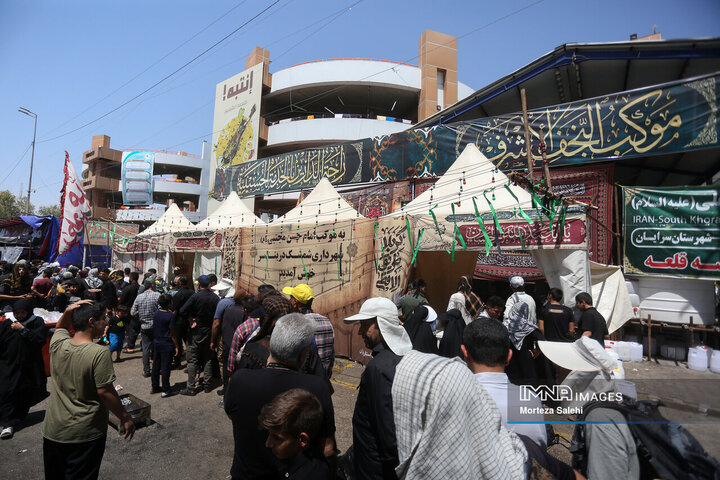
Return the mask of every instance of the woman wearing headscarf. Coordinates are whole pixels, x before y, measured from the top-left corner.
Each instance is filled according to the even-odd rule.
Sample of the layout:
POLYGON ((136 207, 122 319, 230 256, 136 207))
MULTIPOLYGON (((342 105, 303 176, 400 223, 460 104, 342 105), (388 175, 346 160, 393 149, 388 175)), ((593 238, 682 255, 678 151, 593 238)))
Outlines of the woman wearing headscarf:
POLYGON ((438 315, 438 324, 444 324, 443 335, 439 345, 439 354, 445 357, 452 358, 457 356, 462 358, 461 348, 464 330, 466 325, 461 313, 458 309, 452 309, 442 314, 438 315))
POLYGON ((31 295, 32 278, 30 276, 27 264, 23 262, 14 265, 11 273, 5 274, 0 280, 0 310, 5 309, 5 307, 12 306, 14 302, 20 299, 27 298, 31 295))
POLYGON ((537 369, 535 361, 540 354, 536 341, 545 339, 537 326, 529 321, 529 306, 523 302, 518 302, 513 305, 507 315, 504 324, 508 330, 512 348, 512 357, 506 368, 506 373, 510 381, 515 384, 536 384, 538 379, 537 369))
POLYGON ((413 312, 409 320, 403 323, 403 326, 407 332, 413 345, 413 349, 421 352, 428 353, 437 354, 438 350, 437 341, 434 335, 431 327, 431 323, 437 316, 430 306, 419 305, 413 312))
POLYGON ((399 300, 396 304, 399 311, 400 320, 404 321, 410 317, 415 308, 419 305, 427 305, 429 302, 424 295, 427 284, 423 279, 417 279, 408 286, 408 293, 399 300))
POLYGON ((102 291, 103 281, 98 277, 99 272, 98 268, 92 268, 87 272, 87 276, 82 280, 85 286, 86 298, 97 301, 100 300, 100 294, 102 291))
POLYGON ((459 310, 466 324, 466 325, 472 322, 484 308, 483 303, 478 295, 473 292, 471 280, 468 275, 463 275, 459 280, 456 293, 452 294, 449 300, 447 310, 455 309, 459 310))
POLYGON ((34 315, 31 300, 21 299, 16 301, 13 307, 13 313, 16 321, 7 320, 0 322, 0 425, 2 429, 0 438, 11 438, 17 425, 27 416, 28 409, 48 396, 42 349, 46 341, 48 332, 43 319, 34 315))

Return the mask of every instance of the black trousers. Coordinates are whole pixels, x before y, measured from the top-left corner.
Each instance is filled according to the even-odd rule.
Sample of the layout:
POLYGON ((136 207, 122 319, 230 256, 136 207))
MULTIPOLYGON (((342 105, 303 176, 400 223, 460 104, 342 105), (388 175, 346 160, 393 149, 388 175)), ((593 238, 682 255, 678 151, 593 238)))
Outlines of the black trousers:
POLYGON ((182 357, 184 350, 183 341, 187 346, 188 342, 188 325, 187 320, 181 318, 177 318, 175 328, 176 333, 178 342, 178 353, 173 359, 173 365, 175 368, 179 368, 182 362, 182 357))
POLYGON ((162 374, 162 392, 171 392, 170 379, 171 364, 173 357, 174 351, 158 351, 156 344, 153 354, 153 362, 151 376, 152 387, 156 389, 160 387, 160 377, 162 374))
POLYGON ((127 348, 131 349, 135 349, 137 339, 140 333, 140 323, 139 319, 137 315, 130 317, 128 332, 126 339, 127 348))
POLYGON ((227 366, 228 366, 229 352, 224 349, 221 356, 222 362, 221 369, 222 367, 222 373, 221 377, 223 382, 223 388, 226 388, 229 380, 229 374, 227 366))
POLYGON ((45 480, 92 480, 97 479, 105 448, 106 436, 89 442, 77 443, 61 443, 43 438, 43 451, 45 475, 45 480))

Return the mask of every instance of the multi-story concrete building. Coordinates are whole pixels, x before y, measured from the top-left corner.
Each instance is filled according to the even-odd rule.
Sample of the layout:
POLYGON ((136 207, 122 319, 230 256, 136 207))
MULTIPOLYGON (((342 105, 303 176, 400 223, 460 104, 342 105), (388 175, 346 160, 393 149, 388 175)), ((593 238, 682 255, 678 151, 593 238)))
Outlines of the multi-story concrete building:
MULTIPOLYGON (((457 38, 427 29, 419 39, 419 65, 387 60, 356 58, 327 59, 304 62, 270 74, 270 52, 257 46, 246 59, 246 69, 263 63, 262 91, 258 142, 258 158, 265 157, 311 147, 395 133, 411 128, 416 123, 469 96, 474 90, 457 80, 457 38)), ((180 152, 156 151, 153 175, 153 203, 157 205, 177 203, 191 221, 200 221, 219 204, 211 199, 208 207, 208 187, 214 181, 213 157, 210 145, 204 143, 202 156, 180 152)), ((91 148, 83 154, 83 185, 90 200, 94 219, 106 218, 118 221, 155 221, 164 211, 158 208, 124 208, 122 202, 121 158, 123 150, 110 149, 110 137, 105 135, 93 136, 91 148)), ((293 200, 281 203, 293 204, 293 200)))
MULTIPOLYGON (((103 218, 118 221, 153 222, 163 214, 165 208, 123 208, 121 171, 123 150, 110 148, 110 137, 106 135, 97 135, 92 137, 91 149, 83 153, 83 163, 82 182, 91 206, 93 219, 103 218)), ((208 184, 209 149, 207 143, 203 143, 203 155, 195 155, 182 152, 154 151, 153 188, 153 204, 166 206, 175 202, 190 221, 198 221, 206 216, 208 184)), ((133 149, 133 151, 153 151, 144 149, 133 149)))
MULTIPOLYGON (((340 58, 308 61, 269 74, 271 54, 268 50, 256 47, 246 59, 246 70, 263 63, 263 74, 257 159, 313 147, 396 133, 412 128, 415 123, 469 96, 473 91, 470 87, 458 81, 457 64, 457 38, 427 29, 419 39, 418 65, 395 61, 363 58, 340 58)), ((294 199, 263 201, 255 210, 262 210, 272 204, 274 209, 292 205, 294 199)), ((210 211, 217 207, 218 202, 210 200, 210 211)), ((214 182, 214 169, 211 168, 211 189, 214 182)))
MULTIPOLYGON (((458 81, 457 68, 457 38, 429 30, 420 37, 418 66, 396 61, 358 58, 343 58, 311 61, 288 67, 272 74, 269 79, 269 92, 263 95, 262 119, 267 127, 266 136, 261 135, 260 158, 267 156, 314 146, 395 133, 411 128, 416 123, 470 95, 474 90, 458 81)), ((257 47, 246 61, 249 67, 260 61, 269 63, 270 53, 257 47)))

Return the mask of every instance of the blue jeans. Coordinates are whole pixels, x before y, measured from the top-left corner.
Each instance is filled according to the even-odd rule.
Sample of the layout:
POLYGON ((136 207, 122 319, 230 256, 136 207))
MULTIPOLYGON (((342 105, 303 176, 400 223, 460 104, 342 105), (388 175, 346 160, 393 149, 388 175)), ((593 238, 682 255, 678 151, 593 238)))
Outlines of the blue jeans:
POLYGON ((142 351, 143 371, 145 375, 150 375, 151 371, 150 366, 150 360, 153 355, 153 328, 141 330, 141 343, 142 351))

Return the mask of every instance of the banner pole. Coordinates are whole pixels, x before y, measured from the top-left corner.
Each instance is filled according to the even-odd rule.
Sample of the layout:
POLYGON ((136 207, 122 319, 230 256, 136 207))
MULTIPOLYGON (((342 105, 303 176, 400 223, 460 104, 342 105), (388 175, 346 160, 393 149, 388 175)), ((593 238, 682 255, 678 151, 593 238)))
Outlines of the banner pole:
MULTIPOLYGON (((620 222, 619 200, 618 198, 622 191, 621 187, 615 186, 613 184, 613 190, 615 215, 615 220, 616 228, 618 232, 623 232, 620 222)), ((617 235, 614 239, 616 243, 617 251, 617 265, 621 266, 623 265, 622 250, 622 239, 621 235, 617 235)))
POLYGON ((85 234, 85 238, 83 244, 83 249, 82 268, 84 269, 86 265, 87 253, 88 246, 89 236, 87 225, 86 221, 83 226, 85 234))
POLYGON ((110 259, 110 223, 111 222, 107 221, 105 222, 106 228, 106 262, 105 267, 109 269, 110 259))
POLYGON ((521 100, 523 115, 523 120, 525 132, 525 137, 526 147, 528 166, 528 177, 531 183, 534 183, 533 162, 531 148, 530 133, 527 108, 526 95, 524 87, 520 92, 521 94, 521 100))
POLYGON ((547 159, 546 152, 546 145, 544 141, 544 133, 542 127, 539 132, 540 138, 540 151, 542 156, 543 164, 544 176, 547 188, 549 193, 552 193, 552 187, 549 169, 549 163, 547 159))

